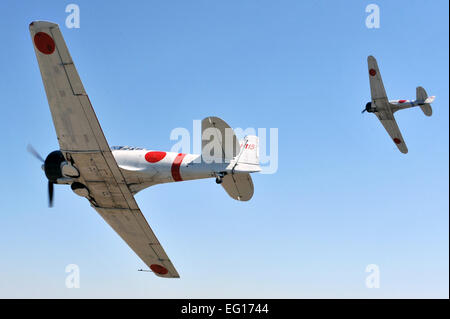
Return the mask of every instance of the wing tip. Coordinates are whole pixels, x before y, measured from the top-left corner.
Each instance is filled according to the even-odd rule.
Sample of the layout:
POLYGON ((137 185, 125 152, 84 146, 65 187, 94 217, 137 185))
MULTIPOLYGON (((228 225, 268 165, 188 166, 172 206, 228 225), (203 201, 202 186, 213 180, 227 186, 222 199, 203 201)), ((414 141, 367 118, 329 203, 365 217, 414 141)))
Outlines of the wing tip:
POLYGON ((399 145, 399 147, 398 147, 401 153, 406 154, 408 153, 408 149, 404 143, 403 141, 403 145, 399 145))
POLYGON ((156 273, 154 274, 158 277, 170 279, 176 279, 180 278, 179 274, 169 274, 171 273, 163 275, 161 274, 156 273))
POLYGON ((29 29, 32 30, 36 30, 45 28, 49 28, 58 27, 58 24, 49 21, 45 21, 35 20, 37 21, 32 21, 29 25, 29 29))

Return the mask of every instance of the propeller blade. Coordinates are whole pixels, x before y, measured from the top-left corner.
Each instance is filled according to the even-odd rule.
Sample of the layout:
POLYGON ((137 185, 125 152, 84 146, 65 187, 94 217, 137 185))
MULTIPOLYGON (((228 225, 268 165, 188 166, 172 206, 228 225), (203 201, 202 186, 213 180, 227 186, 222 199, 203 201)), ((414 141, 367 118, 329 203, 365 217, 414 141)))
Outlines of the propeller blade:
POLYGON ((363 109, 361 113, 363 113, 367 111, 366 109, 363 109))
POLYGON ((45 162, 41 155, 37 152, 31 144, 28 144, 27 147, 27 151, 39 160, 44 163, 45 162))
POLYGON ((54 183, 50 181, 48 183, 48 193, 49 203, 49 207, 52 207, 53 205, 53 199, 54 187, 54 183))

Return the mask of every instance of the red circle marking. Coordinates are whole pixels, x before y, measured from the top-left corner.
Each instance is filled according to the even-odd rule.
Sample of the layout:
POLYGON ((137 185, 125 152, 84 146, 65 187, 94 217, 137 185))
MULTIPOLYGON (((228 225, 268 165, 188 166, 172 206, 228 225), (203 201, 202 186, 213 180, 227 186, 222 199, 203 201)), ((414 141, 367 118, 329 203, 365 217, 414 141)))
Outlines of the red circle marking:
POLYGON ((46 54, 48 55, 53 53, 55 49, 55 43, 53 39, 47 33, 41 32, 39 32, 35 34, 34 38, 34 42, 37 48, 41 53, 46 54))
POLYGON ((401 140, 398 138, 394 138, 393 141, 397 144, 401 144, 401 140))
POLYGON ((371 76, 375 76, 377 72, 373 69, 371 69, 370 68, 369 73, 371 76))
POLYGON ((166 156, 166 152, 154 151, 152 151, 145 154, 145 160, 151 163, 155 163, 160 161, 166 156))
POLYGON ((168 270, 164 267, 160 265, 156 264, 152 264, 150 267, 151 270, 156 273, 160 275, 164 275, 168 273, 168 270))
POLYGON ((404 103, 408 100, 401 100, 397 101, 400 103, 404 103))

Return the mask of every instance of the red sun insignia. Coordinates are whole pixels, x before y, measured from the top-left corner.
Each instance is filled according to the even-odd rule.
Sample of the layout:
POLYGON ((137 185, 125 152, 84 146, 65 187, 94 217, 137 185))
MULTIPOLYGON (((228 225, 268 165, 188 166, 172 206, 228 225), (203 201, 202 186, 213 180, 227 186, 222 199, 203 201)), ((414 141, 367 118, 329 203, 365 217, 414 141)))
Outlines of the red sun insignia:
POLYGON ((160 161, 166 156, 166 152, 156 151, 152 151, 145 154, 145 160, 151 163, 155 163, 160 161))
POLYGON ((164 275, 168 273, 168 270, 164 267, 160 265, 156 264, 152 264, 150 267, 151 270, 156 273, 160 275, 164 275))
POLYGON ((34 38, 34 42, 35 44, 37 49, 42 53, 48 55, 53 53, 55 49, 55 43, 51 36, 50 37, 47 33, 41 32, 39 32, 35 34, 34 38))

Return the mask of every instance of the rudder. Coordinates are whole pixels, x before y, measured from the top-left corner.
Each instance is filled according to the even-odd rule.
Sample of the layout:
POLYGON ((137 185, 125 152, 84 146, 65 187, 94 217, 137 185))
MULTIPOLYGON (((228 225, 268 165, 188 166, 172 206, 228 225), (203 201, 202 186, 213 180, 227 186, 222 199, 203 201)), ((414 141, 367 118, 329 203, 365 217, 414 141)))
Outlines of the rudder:
POLYGON ((432 109, 430 103, 434 102, 434 96, 430 97, 429 98, 424 88, 420 86, 416 88, 416 99, 421 109, 426 116, 431 116, 432 114, 432 109))
POLYGON ((245 137, 245 139, 240 142, 241 152, 238 159, 238 163, 254 165, 258 165, 259 167, 259 140, 258 136, 250 135, 245 137))

